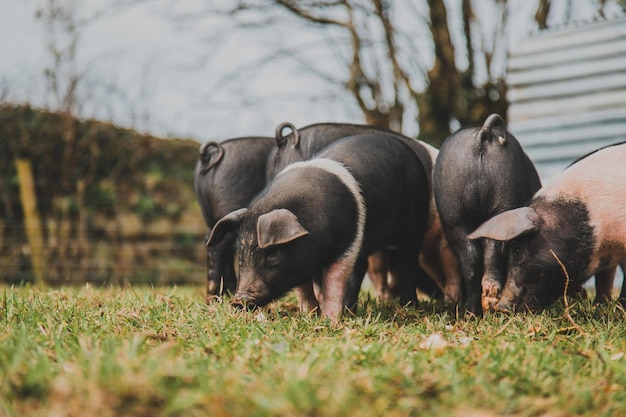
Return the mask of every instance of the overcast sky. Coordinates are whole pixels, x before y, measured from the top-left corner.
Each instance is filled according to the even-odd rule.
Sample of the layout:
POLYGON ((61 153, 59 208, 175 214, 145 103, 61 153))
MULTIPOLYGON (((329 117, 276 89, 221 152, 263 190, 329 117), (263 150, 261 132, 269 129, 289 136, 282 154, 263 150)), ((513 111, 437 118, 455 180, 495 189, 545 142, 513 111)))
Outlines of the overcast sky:
MULTIPOLYGON (((218 84, 226 69, 238 69, 259 58, 264 41, 252 42, 249 36, 227 33, 216 43, 204 37, 219 33, 220 21, 203 21, 214 26, 191 29, 192 24, 170 22, 171 14, 182 10, 170 8, 171 1, 151 1, 96 20, 81 31, 78 48, 79 68, 87 76, 86 83, 93 87, 82 111, 87 117, 93 115, 163 136, 189 136, 201 141, 221 139, 244 135, 273 135, 273 127, 285 120, 301 125, 324 120, 362 122, 362 115, 350 100, 311 101, 305 97, 321 97, 324 87, 310 76, 293 77, 294 68, 278 66, 260 71, 244 71, 243 82, 225 89, 218 84), (238 107, 239 100, 229 100, 228 94, 273 97, 266 102, 238 107)), ((43 68, 52 61, 45 47, 46 32, 44 23, 34 17, 41 0, 1 0, 0 5, 0 92, 11 101, 27 101, 44 106, 46 86, 43 68)), ((197 1, 184 1, 189 11, 197 7, 197 1)), ((83 6, 94 1, 77 2, 83 6)))
MULTIPOLYGON (((83 75, 83 116, 114 120, 118 124, 162 136, 191 137, 200 141, 217 140, 246 135, 273 135, 273 127, 286 120, 300 126, 321 121, 363 122, 363 116, 346 92, 323 83, 294 63, 282 62, 257 68, 252 65, 280 40, 286 44, 308 47, 320 39, 309 38, 295 27, 276 27, 276 39, 225 30, 224 17, 172 22, 172 16, 184 11, 193 13, 201 8, 205 0, 149 0, 99 18, 81 30, 78 48, 79 69, 83 75), (230 72, 239 73, 238 82, 227 84, 223 77, 230 72), (264 97, 262 101, 254 101, 256 97, 264 97), (248 102, 242 106, 244 96, 248 102)), ((53 104, 48 96, 43 69, 52 61, 45 48, 47 36, 43 22, 35 18, 35 12, 45 0, 0 0, 0 94, 6 99, 16 102, 28 101, 37 105, 53 104)), ((87 16, 107 2, 99 0, 82 0, 74 2, 79 6, 79 15, 87 16)), ((514 13, 529 13, 535 1, 521 0, 514 13)), ((516 27, 512 37, 527 36, 527 30, 516 27)), ((230 0, 212 0, 212 4, 230 0)), ((404 132, 415 136, 415 130, 404 132)))

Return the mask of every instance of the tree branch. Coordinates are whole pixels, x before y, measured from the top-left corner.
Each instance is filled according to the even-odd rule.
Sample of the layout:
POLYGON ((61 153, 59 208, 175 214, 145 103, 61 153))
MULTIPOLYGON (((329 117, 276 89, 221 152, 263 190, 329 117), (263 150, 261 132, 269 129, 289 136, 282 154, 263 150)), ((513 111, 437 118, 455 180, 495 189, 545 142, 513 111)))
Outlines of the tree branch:
MULTIPOLYGON (((284 7, 293 13, 302 18, 310 22, 323 25, 327 24, 344 27, 344 28, 349 29, 349 23, 338 20, 316 15, 309 11, 308 11, 301 7, 297 6, 298 2, 291 0, 275 0, 276 3, 284 7)), ((329 5, 337 5, 342 4, 348 2, 334 2, 329 4, 323 3, 324 6, 329 5)), ((319 3, 315 3, 314 5, 319 5, 319 3)))

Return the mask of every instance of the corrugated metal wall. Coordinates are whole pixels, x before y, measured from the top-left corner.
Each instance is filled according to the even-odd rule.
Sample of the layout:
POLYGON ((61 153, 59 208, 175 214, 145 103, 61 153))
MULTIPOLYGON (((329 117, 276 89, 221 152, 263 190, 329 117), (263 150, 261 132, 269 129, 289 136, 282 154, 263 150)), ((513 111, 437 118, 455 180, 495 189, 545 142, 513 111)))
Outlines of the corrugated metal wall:
POLYGON ((535 163, 543 181, 558 173, 577 158, 597 148, 626 139, 626 16, 611 20, 594 22, 570 28, 546 31, 521 41, 510 47, 508 80, 509 88, 507 99, 511 102, 508 114, 510 131, 518 138, 531 158, 535 163))

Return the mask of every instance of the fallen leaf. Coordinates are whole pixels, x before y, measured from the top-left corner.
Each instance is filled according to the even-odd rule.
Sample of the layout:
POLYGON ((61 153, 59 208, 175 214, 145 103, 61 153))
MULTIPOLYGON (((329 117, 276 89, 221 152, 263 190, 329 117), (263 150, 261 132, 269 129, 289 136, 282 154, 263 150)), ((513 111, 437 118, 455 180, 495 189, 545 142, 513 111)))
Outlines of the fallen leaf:
POLYGON ((438 333, 434 333, 428 337, 419 344, 419 348, 423 350, 429 350, 440 351, 444 349, 448 346, 448 342, 438 333))
POLYGON ((256 314, 255 319, 258 321, 256 322, 263 323, 267 321, 267 320, 266 316, 262 313, 264 312, 260 312, 256 314))

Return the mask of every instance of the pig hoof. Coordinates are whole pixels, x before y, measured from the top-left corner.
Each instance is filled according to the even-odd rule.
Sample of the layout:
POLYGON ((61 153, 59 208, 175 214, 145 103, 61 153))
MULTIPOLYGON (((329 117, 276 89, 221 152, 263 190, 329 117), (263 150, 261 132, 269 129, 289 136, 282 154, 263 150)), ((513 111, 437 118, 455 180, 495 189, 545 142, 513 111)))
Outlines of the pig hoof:
POLYGON ((498 281, 489 280, 483 283, 481 303, 482 305, 483 311, 494 311, 496 306, 500 300, 501 287, 498 281))
POLYGON ((206 297, 206 304, 209 305, 213 303, 217 302, 222 298, 218 296, 213 294, 207 294, 206 297))
POLYGON ((460 302, 462 297, 462 292, 459 286, 454 288, 446 288, 444 291, 444 300, 446 303, 450 303, 455 304, 460 302))
POLYGON ((209 296, 219 295, 218 294, 218 292, 220 287, 219 283, 218 283, 214 281, 208 281, 207 286, 207 300, 209 296))
POLYGON ((380 302, 390 302, 394 300, 395 296, 391 290, 383 290, 377 292, 377 301, 380 302))
POLYGON ((310 313, 315 312, 319 310, 319 306, 317 303, 309 302, 300 302, 299 305, 299 311, 305 313, 310 313))

